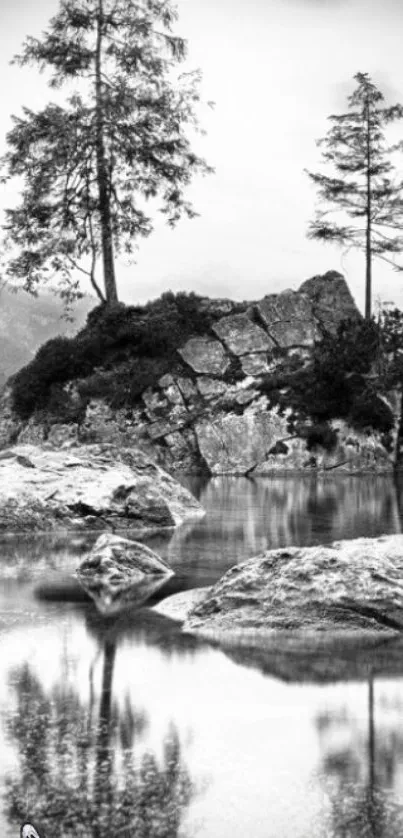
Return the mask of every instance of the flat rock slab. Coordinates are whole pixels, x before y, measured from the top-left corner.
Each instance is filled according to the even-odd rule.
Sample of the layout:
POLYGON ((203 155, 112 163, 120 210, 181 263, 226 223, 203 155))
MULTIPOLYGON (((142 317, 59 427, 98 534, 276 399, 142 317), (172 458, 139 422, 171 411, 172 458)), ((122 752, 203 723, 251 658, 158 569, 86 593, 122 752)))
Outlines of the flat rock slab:
POLYGON ((204 600, 211 589, 210 587, 202 587, 181 592, 167 597, 160 602, 152 609, 156 612, 179 622, 184 622, 195 606, 204 600))
POLYGON ((186 363, 196 372, 208 375, 219 376, 224 375, 230 364, 230 359, 224 349, 220 342, 209 338, 199 337, 201 338, 191 338, 178 352, 186 363))
POLYGON ((209 636, 250 632, 256 634, 277 631, 308 631, 312 632, 347 631, 393 632, 403 630, 403 535, 338 542, 328 546, 298 547, 273 550, 234 567, 223 576, 207 595, 190 613, 184 624, 184 629, 209 636))
POLYGON ((262 320, 265 324, 270 335, 281 348, 290 348, 294 346, 304 346, 309 347, 313 346, 317 334, 312 305, 309 297, 297 292, 285 292, 277 295, 269 295, 257 304, 257 309, 262 320))
POLYGON ((187 520, 203 517, 204 511, 192 494, 138 450, 107 444, 92 444, 66 450, 55 450, 26 445, 8 449, 0 460, 0 531, 107 529, 120 530, 145 530, 173 527, 187 520))
POLYGON ((256 324, 245 314, 237 314, 231 316, 225 317, 220 320, 213 326, 213 330, 233 354, 240 356, 253 352, 266 351, 276 345, 261 327, 256 324))
POLYGON ((339 325, 342 321, 351 319, 356 320, 360 315, 344 277, 336 271, 330 271, 323 275, 312 277, 301 285, 299 291, 310 299, 315 317, 326 331, 336 334, 339 325))
MULTIPOLYGON (((287 428, 287 417, 280 414, 277 409, 268 410, 252 408, 244 410, 242 416, 235 413, 218 414, 209 420, 201 420, 195 424, 195 430, 198 442, 199 450, 212 474, 244 474, 249 472, 259 463, 265 460, 271 449, 281 440, 289 437, 289 432, 287 428)), ((240 391, 235 400, 241 404, 241 396, 246 397, 245 401, 253 397, 254 393, 240 391)))
POLYGON ((97 541, 89 554, 81 563, 76 574, 85 591, 91 596, 100 612, 104 614, 116 613, 129 605, 133 607, 139 607, 166 583, 167 579, 174 575, 168 565, 152 550, 140 543, 105 532, 97 541))

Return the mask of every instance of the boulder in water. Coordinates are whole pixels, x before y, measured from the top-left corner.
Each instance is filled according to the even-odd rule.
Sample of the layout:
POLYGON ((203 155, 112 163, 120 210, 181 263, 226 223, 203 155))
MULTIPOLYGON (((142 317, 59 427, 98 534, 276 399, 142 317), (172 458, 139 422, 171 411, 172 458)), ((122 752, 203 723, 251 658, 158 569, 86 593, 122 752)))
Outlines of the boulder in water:
POLYGON ((0 461, 0 531, 16 531, 79 530, 84 529, 121 531, 158 529, 175 526, 188 519, 203 517, 204 511, 192 494, 138 449, 103 443, 85 445, 59 450, 31 445, 17 446, 2 453, 0 461))
POLYGON ((94 601, 99 611, 104 614, 112 614, 128 606, 140 606, 173 576, 173 572, 157 554, 143 544, 109 533, 105 533, 99 537, 91 551, 81 563, 76 573, 81 584, 94 601))
POLYGON ((230 569, 190 612, 183 629, 211 636, 250 632, 256 635, 275 631, 300 632, 346 632, 357 631, 394 632, 403 630, 403 535, 393 535, 370 539, 358 539, 333 543, 327 546, 295 547, 272 550, 230 569))

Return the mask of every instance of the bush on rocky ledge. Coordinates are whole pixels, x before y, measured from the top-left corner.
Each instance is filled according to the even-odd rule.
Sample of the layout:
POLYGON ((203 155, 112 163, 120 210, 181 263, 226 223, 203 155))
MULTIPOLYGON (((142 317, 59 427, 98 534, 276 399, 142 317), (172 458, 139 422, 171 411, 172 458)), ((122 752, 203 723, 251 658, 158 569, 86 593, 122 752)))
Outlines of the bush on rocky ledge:
POLYGON ((211 315, 202 309, 199 296, 193 294, 167 292, 157 299, 142 306, 125 306, 121 304, 109 306, 100 305, 89 314, 85 328, 73 338, 57 338, 47 342, 40 348, 32 362, 18 372, 12 382, 13 409, 21 419, 27 420, 35 410, 46 408, 51 397, 52 389, 76 378, 81 382, 79 389, 84 398, 101 397, 116 407, 134 403, 144 389, 155 384, 174 361, 176 349, 186 341, 189 336, 207 333, 213 321, 211 315))

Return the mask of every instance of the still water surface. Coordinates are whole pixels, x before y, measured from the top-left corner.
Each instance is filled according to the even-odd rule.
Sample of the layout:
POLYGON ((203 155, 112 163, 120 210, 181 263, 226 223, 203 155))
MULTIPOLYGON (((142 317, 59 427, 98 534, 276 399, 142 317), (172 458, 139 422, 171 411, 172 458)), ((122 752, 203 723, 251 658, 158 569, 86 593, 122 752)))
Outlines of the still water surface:
MULTIPOLYGON (((281 649, 263 650, 219 648, 180 633, 175 624, 149 609, 105 622, 89 602, 73 600, 76 594, 63 587, 66 576, 73 571, 90 542, 52 537, 45 539, 10 538, 2 542, 0 554, 0 824, 3 838, 17 836, 20 821, 31 817, 45 836, 90 836, 96 838, 299 838, 396 838, 403 833, 403 653, 387 645, 373 654, 303 650, 294 656, 281 649), (58 602, 44 595, 44 584, 58 590, 58 602)), ((228 567, 266 548, 292 544, 308 544, 401 531, 403 491, 387 477, 336 478, 214 479, 207 482, 187 481, 208 512, 205 520, 178 528, 173 535, 150 539, 149 544, 169 561, 182 585, 191 587, 213 583, 228 567)))

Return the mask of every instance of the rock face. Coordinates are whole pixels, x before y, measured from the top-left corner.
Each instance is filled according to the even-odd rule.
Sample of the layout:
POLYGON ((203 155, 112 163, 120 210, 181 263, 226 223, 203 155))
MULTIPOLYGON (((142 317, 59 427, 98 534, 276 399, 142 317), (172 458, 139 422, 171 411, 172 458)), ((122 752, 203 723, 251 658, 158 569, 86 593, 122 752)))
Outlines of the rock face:
MULTIPOLYGON (((332 440, 330 446, 309 437, 309 417, 301 418, 298 405, 302 389, 298 381, 310 369, 314 343, 329 333, 334 333, 342 319, 361 318, 344 278, 335 271, 316 276, 303 283, 298 290, 268 295, 256 302, 199 299, 200 313, 206 316, 206 334, 192 337, 178 346, 170 371, 139 393, 132 407, 112 408, 100 396, 89 399, 73 414, 80 417, 70 423, 62 417, 39 413, 24 424, 12 413, 11 388, 6 389, 0 399, 0 449, 15 444, 32 444, 60 449, 98 443, 139 450, 168 471, 220 474, 267 474, 296 471, 306 473, 334 470, 341 472, 391 472, 399 457, 403 463, 403 434, 399 431, 401 423, 401 397, 377 398, 379 414, 386 409, 379 401, 389 402, 386 412, 395 423, 390 434, 364 430, 360 432, 340 420, 329 420, 326 429, 332 440)), ((75 406, 80 405, 80 382, 68 382, 65 391, 75 406)))
POLYGON ((208 464, 212 474, 245 474, 256 468, 259 463, 264 461, 278 441, 289 436, 286 426, 286 417, 280 415, 277 410, 267 412, 261 409, 262 405, 258 403, 251 407, 247 407, 241 415, 231 413, 217 417, 214 421, 202 421, 195 426, 200 452, 208 464))
POLYGON ((330 332, 335 333, 339 324, 342 320, 355 319, 359 316, 354 300, 342 275, 332 270, 323 276, 316 276, 304 282, 299 290, 309 298, 314 316, 324 329, 330 332))
POLYGON ((142 544, 111 534, 106 533, 100 536, 89 554, 81 563, 76 574, 83 587, 93 599, 99 611, 104 614, 112 614, 128 606, 140 606, 164 584, 174 573, 157 554, 142 544))
POLYGON ((210 635, 235 632, 263 632, 278 630, 290 632, 313 631, 317 632, 346 631, 394 631, 403 629, 403 535, 337 542, 329 546, 277 549, 231 568, 190 613, 184 625, 184 629, 210 635))
POLYGON ((231 316, 225 317, 218 321, 213 327, 214 332, 224 343, 233 354, 237 356, 241 356, 246 354, 270 349, 275 345, 264 330, 250 320, 246 314, 237 314, 231 316))
POLYGON ((267 296, 257 305, 257 309, 270 334, 277 345, 283 348, 289 348, 295 346, 304 346, 311 347, 318 334, 318 327, 314 317, 312 304, 308 296, 300 292, 287 291, 281 294, 267 296))
POLYGON ((185 520, 204 516, 204 512, 193 496, 174 479, 137 450, 123 448, 108 444, 95 444, 64 450, 42 449, 32 446, 19 446, 2 452, 0 458, 0 530, 18 531, 23 530, 89 529, 138 530, 173 527, 185 520))
POLYGON ((230 364, 230 360, 221 343, 207 338, 191 338, 179 352, 183 359, 195 372, 219 376, 225 373, 230 364))

